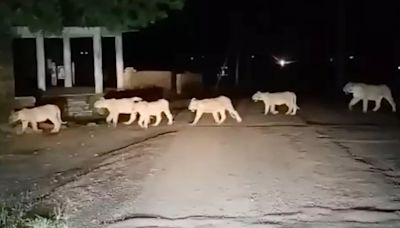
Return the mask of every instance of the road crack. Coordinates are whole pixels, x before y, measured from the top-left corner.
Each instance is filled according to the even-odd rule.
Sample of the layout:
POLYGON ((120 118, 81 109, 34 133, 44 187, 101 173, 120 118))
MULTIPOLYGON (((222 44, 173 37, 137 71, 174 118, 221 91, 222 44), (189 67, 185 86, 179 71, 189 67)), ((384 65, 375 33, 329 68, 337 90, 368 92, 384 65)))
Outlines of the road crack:
POLYGON ((370 161, 369 159, 361 157, 351 152, 350 148, 342 143, 335 141, 330 140, 332 142, 343 150, 355 161, 365 164, 369 166, 368 170, 372 172, 380 174, 388 178, 392 183, 396 185, 400 185, 400 180, 398 180, 399 175, 394 175, 389 173, 394 173, 394 170, 390 168, 381 168, 376 166, 373 161, 370 161))
MULTIPOLYGON (((42 194, 35 198, 34 202, 40 202, 47 198, 51 195, 58 189, 68 184, 78 180, 79 178, 88 174, 105 166, 106 166, 119 161, 108 162, 110 163, 100 164, 104 161, 114 156, 125 153, 128 149, 151 140, 168 135, 173 134, 177 132, 176 130, 172 131, 167 131, 156 134, 138 139, 126 145, 110 150, 99 153, 98 152, 98 156, 85 162, 83 165, 54 173, 48 176, 43 179, 54 179, 57 184, 49 189, 42 190, 42 194)), ((127 158, 129 159, 136 158, 144 155, 143 153, 139 153, 127 158)))

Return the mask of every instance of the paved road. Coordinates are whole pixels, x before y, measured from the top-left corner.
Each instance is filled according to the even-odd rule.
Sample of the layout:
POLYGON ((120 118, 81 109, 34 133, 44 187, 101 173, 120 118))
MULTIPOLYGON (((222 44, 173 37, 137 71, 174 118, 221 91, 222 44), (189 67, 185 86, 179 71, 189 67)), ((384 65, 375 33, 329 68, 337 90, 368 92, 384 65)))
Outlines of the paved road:
MULTIPOLYGON (((359 137, 357 132, 343 129, 332 129, 308 126, 278 127, 241 127, 237 126, 215 127, 185 127, 173 134, 152 140, 127 150, 110 160, 100 169, 57 191, 64 198, 69 197, 76 210, 72 220, 80 223, 85 222, 97 228, 101 222, 106 227, 328 227, 400 227, 400 190, 395 181, 396 176, 391 176, 377 163, 370 163, 371 159, 363 160, 363 154, 351 153, 350 144, 371 148, 371 143, 377 147, 371 149, 369 155, 379 152, 377 145, 383 145, 387 152, 395 153, 400 144, 397 138, 382 138, 375 143, 365 137, 359 137), (337 136, 344 136, 347 141, 337 136)), ((376 130, 367 128, 360 131, 372 133, 361 135, 375 138, 376 130)))
POLYGON ((399 150, 400 130, 393 126, 399 122, 393 115, 382 112, 363 114, 359 112, 335 111, 323 106, 302 106, 298 116, 262 116, 262 105, 242 101, 238 109, 244 120, 240 125, 230 119, 222 126, 217 126, 208 118, 202 119, 197 127, 189 127, 187 123, 194 117, 188 111, 178 113, 175 124, 171 127, 164 125, 144 131, 133 126, 119 126, 116 130, 105 127, 72 127, 55 136, 35 135, 3 139, 13 143, 14 150, 23 151, 18 154, 1 154, 0 186, 18 187, 22 184, 38 183, 41 191, 53 190, 43 202, 52 204, 54 199, 68 204, 67 210, 73 227, 180 227, 184 228, 201 227, 400 227, 400 159, 399 150), (9 185, 11 180, 19 180, 17 184, 9 185), (339 125, 331 126, 322 123, 333 123, 339 125), (377 122, 379 126, 366 126, 377 122), (49 184, 53 178, 59 182, 49 184), (74 181, 64 183, 65 179, 74 181))

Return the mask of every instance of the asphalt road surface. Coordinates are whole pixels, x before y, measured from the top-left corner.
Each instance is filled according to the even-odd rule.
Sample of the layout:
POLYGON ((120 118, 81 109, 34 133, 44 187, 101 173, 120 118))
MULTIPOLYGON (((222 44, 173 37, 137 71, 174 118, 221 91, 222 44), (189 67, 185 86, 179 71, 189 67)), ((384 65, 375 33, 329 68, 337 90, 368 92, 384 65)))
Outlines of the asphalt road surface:
POLYGON ((388 160, 380 160, 380 154, 396 154, 400 142, 395 138, 382 138, 376 141, 376 130, 367 128, 354 131, 307 126, 281 127, 228 127, 188 127, 126 150, 113 158, 102 168, 59 190, 59 194, 63 197, 69 196, 75 207, 77 216, 72 218, 74 222, 109 227, 311 227, 400 227, 399 208, 400 193, 393 170, 383 166, 388 164, 388 160), (355 148, 353 153, 351 147, 355 148))

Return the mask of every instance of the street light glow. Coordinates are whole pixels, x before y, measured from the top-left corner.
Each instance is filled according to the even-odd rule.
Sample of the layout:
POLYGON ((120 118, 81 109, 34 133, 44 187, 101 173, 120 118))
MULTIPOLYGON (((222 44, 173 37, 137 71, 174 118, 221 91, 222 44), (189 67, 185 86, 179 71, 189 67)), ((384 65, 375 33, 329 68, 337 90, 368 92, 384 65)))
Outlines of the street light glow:
POLYGON ((278 58, 274 56, 272 57, 276 60, 276 64, 280 65, 282 68, 289 64, 296 62, 297 61, 288 61, 282 58, 278 58))

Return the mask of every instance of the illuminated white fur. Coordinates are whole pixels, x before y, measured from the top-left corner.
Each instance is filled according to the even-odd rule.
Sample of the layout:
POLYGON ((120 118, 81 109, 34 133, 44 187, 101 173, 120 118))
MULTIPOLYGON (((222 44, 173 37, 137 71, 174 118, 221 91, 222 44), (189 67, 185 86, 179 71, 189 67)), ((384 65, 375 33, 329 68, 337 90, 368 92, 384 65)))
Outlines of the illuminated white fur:
POLYGON ((267 115, 269 111, 273 114, 277 114, 279 112, 275 110, 275 105, 285 105, 288 107, 288 111, 284 114, 289 115, 296 115, 297 110, 301 109, 297 106, 297 97, 295 93, 293 92, 285 91, 287 92, 274 92, 276 93, 262 92, 258 91, 252 96, 252 100, 256 102, 259 101, 263 101, 265 105, 264 114, 267 115))
POLYGON ((390 89, 387 85, 383 84, 379 85, 373 85, 362 83, 358 83, 348 82, 343 88, 343 92, 346 94, 352 94, 353 98, 351 100, 348 105, 349 110, 361 100, 363 101, 363 107, 362 109, 365 114, 368 108, 368 101, 370 100, 375 101, 375 106, 373 110, 374 112, 378 111, 381 106, 381 102, 384 97, 391 106, 393 112, 396 112, 396 105, 393 99, 392 94, 390 89))
POLYGON ((60 130, 62 124, 66 124, 66 122, 63 122, 61 118, 61 112, 58 106, 50 104, 45 105, 32 108, 25 108, 15 112, 12 112, 9 118, 9 123, 14 123, 21 120, 22 126, 22 130, 21 134, 25 132, 29 124, 30 123, 34 132, 42 132, 42 130, 38 128, 38 122, 44 122, 48 120, 54 124, 54 128, 50 131, 53 133, 58 133, 60 130))
POLYGON ((195 98, 192 98, 188 107, 191 112, 196 112, 195 118, 191 125, 196 125, 199 120, 204 113, 211 113, 215 121, 218 125, 223 123, 226 118, 226 111, 228 111, 232 118, 237 120, 235 121, 239 122, 243 121, 240 116, 233 106, 231 101, 229 97, 223 96, 218 96, 220 97, 199 100, 195 98))
POLYGON ((130 119, 126 122, 123 124, 128 124, 126 125, 132 124, 135 120, 138 113, 139 115, 138 125, 143 128, 147 128, 151 118, 152 117, 154 116, 156 118, 156 122, 151 126, 158 126, 160 123, 162 119, 162 114, 164 113, 168 120, 168 125, 172 125, 173 123, 173 117, 170 111, 169 106, 169 102, 165 99, 159 99, 159 100, 151 102, 143 101, 137 102, 132 106, 130 119))
POLYGON ((122 114, 130 114, 132 113, 132 109, 135 102, 142 101, 142 98, 138 97, 131 97, 133 98, 111 99, 107 99, 101 98, 94 103, 94 108, 99 109, 106 109, 109 111, 109 115, 107 116, 106 121, 108 124, 112 123, 114 127, 116 127, 118 122, 119 115, 122 114))

